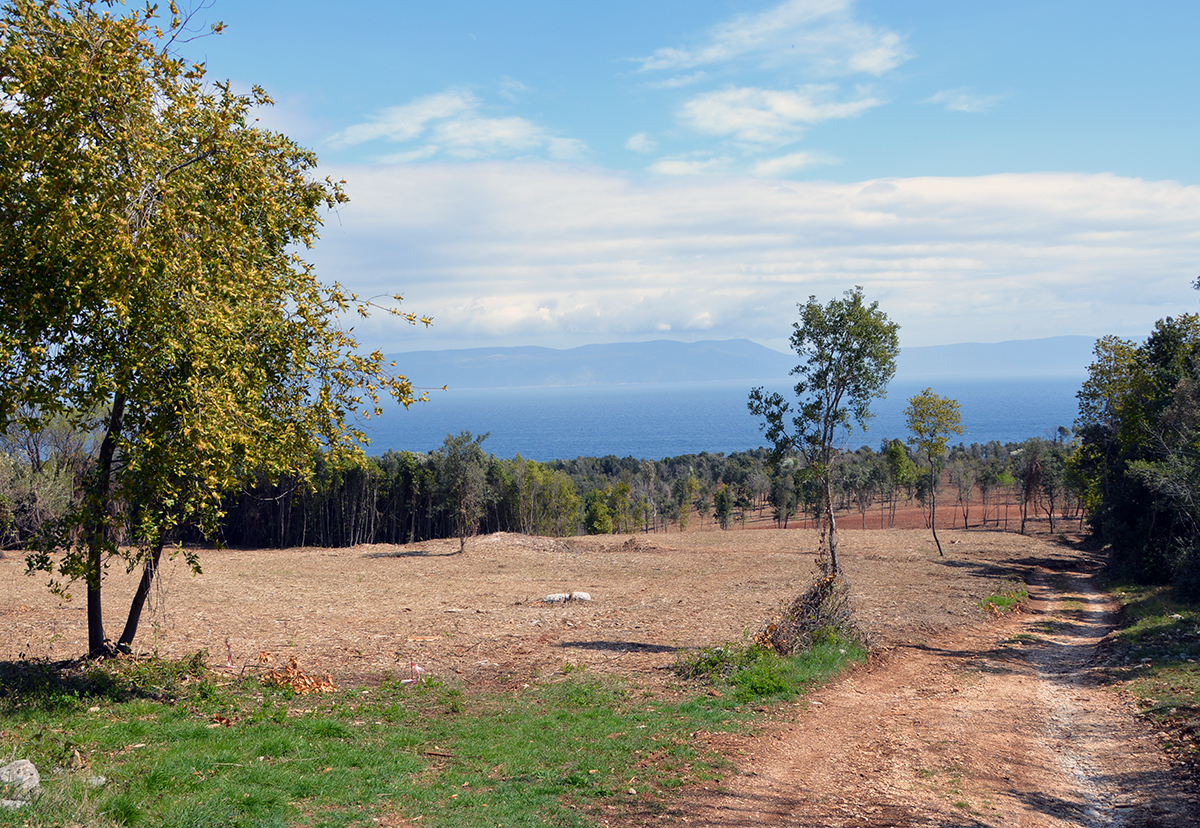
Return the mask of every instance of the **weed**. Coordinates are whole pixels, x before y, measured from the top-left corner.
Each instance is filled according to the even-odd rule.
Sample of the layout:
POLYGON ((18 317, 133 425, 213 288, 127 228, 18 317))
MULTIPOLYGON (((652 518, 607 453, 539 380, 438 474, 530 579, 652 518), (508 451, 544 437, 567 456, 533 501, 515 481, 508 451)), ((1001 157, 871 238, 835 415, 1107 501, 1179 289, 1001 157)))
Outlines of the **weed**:
POLYGON ((728 678, 739 671, 747 668, 769 651, 767 647, 758 644, 746 645, 727 644, 705 647, 689 655, 682 655, 673 666, 674 672, 685 680, 703 679, 712 682, 728 678))
POLYGON ((979 604, 981 608, 995 615, 1001 615, 1011 611, 1019 609, 1021 605, 1029 599, 1029 593, 1025 584, 1014 579, 1002 581, 995 591, 983 599, 979 604))
POLYGON ((773 648, 757 643, 746 645, 727 644, 722 646, 704 648, 695 654, 681 657, 673 667, 677 675, 687 680, 726 685, 732 692, 732 700, 738 704, 792 698, 814 683, 836 674, 845 664, 865 658, 865 651, 856 641, 835 641, 817 644, 795 655, 781 656, 773 648))
POLYGON ((90 826, 94 828, 117 828, 117 823, 99 808, 98 799, 103 795, 95 786, 87 783, 87 775, 79 773, 55 774, 54 785, 49 785, 45 779, 38 794, 25 806, 18 810, 0 809, 0 826, 22 826, 26 828, 57 828, 61 826, 90 826))

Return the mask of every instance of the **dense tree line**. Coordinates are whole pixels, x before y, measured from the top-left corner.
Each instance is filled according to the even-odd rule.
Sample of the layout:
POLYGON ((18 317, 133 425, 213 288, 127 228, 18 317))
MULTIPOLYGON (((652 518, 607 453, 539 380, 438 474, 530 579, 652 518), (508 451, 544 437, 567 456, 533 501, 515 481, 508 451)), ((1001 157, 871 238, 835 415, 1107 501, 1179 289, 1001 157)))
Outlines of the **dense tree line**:
MULTIPOLYGON (((769 450, 690 454, 654 461, 608 455, 542 463, 522 458, 500 459, 486 452, 485 438, 449 434, 435 452, 388 451, 361 464, 318 459, 311 478, 261 479, 225 499, 218 537, 232 547, 348 546, 363 543, 408 543, 437 538, 468 538, 474 534, 502 531, 553 536, 736 528, 751 519, 769 518, 779 527, 819 524, 824 490, 797 456, 774 460, 769 450)), ((1058 435, 1016 443, 958 444, 933 461, 933 477, 928 456, 896 439, 835 453, 830 470, 834 507, 863 528, 891 528, 899 507, 915 503, 932 508, 931 479, 941 487, 940 502, 953 511, 952 524, 1024 531, 1031 520, 1041 520, 1059 532, 1063 521, 1081 521, 1083 504, 1095 493, 1085 485, 1072 442, 1058 435)), ((0 529, 5 547, 23 546, 35 537, 41 523, 70 508, 90 462, 91 444, 46 433, 35 437, 15 430, 0 443, 0 529)), ((199 534, 183 526, 174 540, 200 540, 199 534)))
POLYGON ((1108 547, 1110 566, 1117 576, 1152 582, 1173 581, 1186 597, 1200 597, 1200 414, 1200 317, 1190 314, 1160 320, 1143 343, 1111 336, 1098 340, 1087 380, 1080 391, 1079 448, 1067 466, 1067 476, 1082 486, 1094 536, 1108 547))
MULTIPOLYGON (((684 455, 655 461, 609 455, 539 463, 521 458, 499 459, 478 449, 464 465, 453 462, 454 448, 468 443, 480 448, 478 437, 449 435, 445 444, 433 453, 390 451, 359 466, 336 468, 322 463, 312 485, 261 483, 230 500, 223 528, 225 543, 235 546, 351 545, 364 542, 401 543, 500 531, 557 536, 668 531, 696 528, 728 529, 767 515, 782 529, 799 521, 816 526, 822 510, 822 488, 796 456, 773 462, 770 450, 684 455), (465 526, 458 518, 464 514, 455 481, 476 480, 475 502, 465 526)), ((1048 521, 1051 531, 1060 531, 1063 521, 1081 521, 1084 493, 1071 471, 1072 443, 1059 435, 1016 443, 960 444, 932 461, 936 473, 930 477, 930 458, 897 440, 884 440, 877 452, 868 446, 836 453, 831 474, 836 509, 857 515, 862 528, 891 528, 900 505, 914 502, 932 509, 931 478, 944 490, 943 501, 955 512, 951 523, 1025 531, 1032 520, 1048 521)))

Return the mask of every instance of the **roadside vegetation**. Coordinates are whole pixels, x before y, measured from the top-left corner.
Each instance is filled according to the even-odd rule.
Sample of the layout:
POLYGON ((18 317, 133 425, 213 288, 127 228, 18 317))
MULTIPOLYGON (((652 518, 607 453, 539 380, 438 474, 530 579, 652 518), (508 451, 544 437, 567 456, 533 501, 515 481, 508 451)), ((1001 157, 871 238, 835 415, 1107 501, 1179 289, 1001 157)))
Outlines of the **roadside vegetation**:
POLYGON ((1107 676, 1135 697, 1140 715, 1149 721, 1160 735, 1163 747, 1187 767, 1193 779, 1200 776, 1200 602, 1181 600, 1176 589, 1162 585, 1150 586, 1116 582, 1108 591, 1122 603, 1121 626, 1107 641, 1107 676))
POLYGON ((980 603, 981 608, 995 615, 999 615, 1018 610, 1029 598, 1029 591, 1024 583, 1014 580, 1009 580, 1002 583, 994 592, 983 599, 980 603))
POLYGON ((373 686, 298 695, 287 682, 273 683, 265 676, 238 678, 206 670, 203 652, 182 661, 124 658, 89 664, 59 665, 27 661, 0 665, 0 753, 28 758, 43 771, 43 793, 22 811, 0 811, 0 825, 262 826, 288 824, 319 826, 398 824, 402 818, 444 826, 505 825, 584 825, 598 816, 667 814, 674 788, 719 777, 728 763, 697 734, 751 730, 758 704, 793 698, 864 655, 859 647, 833 642, 786 659, 761 646, 712 650, 695 657, 680 672, 699 678, 668 698, 655 697, 621 682, 576 671, 489 692, 472 692, 434 679, 408 684, 392 676, 373 686))

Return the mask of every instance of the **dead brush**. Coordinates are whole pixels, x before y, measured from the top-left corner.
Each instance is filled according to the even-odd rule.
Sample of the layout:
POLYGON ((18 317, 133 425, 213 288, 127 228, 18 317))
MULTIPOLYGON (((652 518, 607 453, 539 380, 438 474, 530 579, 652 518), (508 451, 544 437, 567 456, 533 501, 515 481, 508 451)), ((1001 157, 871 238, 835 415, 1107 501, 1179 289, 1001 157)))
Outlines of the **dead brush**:
POLYGON ((754 638, 755 643, 772 649, 785 657, 809 649, 816 645, 834 643, 840 641, 866 644, 865 636, 854 621, 849 583, 839 576, 831 573, 814 581, 805 592, 788 604, 783 604, 773 618, 754 638))
POLYGON ((319 692, 331 692, 337 689, 328 673, 323 676, 315 676, 305 673, 299 666, 297 660, 291 656, 284 668, 275 668, 263 674, 262 681, 267 684, 290 689, 298 695, 319 692))

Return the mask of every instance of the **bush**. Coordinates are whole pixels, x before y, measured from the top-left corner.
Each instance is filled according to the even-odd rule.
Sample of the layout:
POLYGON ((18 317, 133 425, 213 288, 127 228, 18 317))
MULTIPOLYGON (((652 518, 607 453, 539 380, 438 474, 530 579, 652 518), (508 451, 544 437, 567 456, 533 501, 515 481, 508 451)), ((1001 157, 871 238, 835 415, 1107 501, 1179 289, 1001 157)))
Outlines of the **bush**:
POLYGON ((697 653, 680 658, 673 667, 675 673, 686 680, 700 681, 728 686, 732 703, 743 704, 792 698, 814 683, 832 677, 848 662, 862 659, 866 652, 857 641, 833 639, 792 655, 782 656, 771 647, 758 642, 745 645, 729 644, 704 648, 697 653))
POLYGON ((775 617, 756 637, 755 641, 762 646, 772 649, 780 655, 788 655, 817 646, 839 642, 850 642, 861 646, 865 645, 865 637, 853 621, 849 584, 838 575, 828 575, 816 581, 789 605, 782 608, 775 617))

